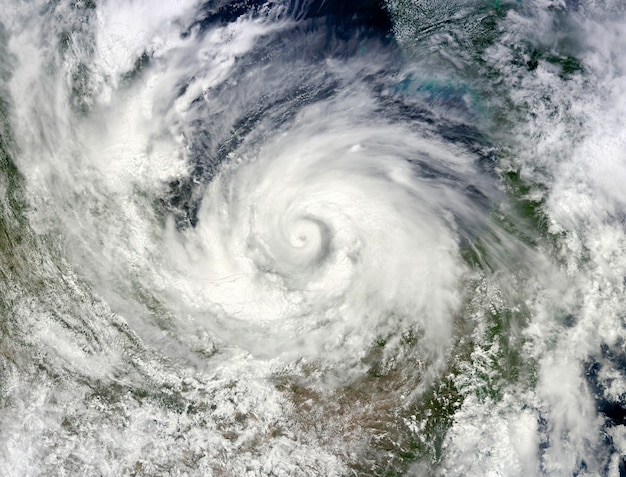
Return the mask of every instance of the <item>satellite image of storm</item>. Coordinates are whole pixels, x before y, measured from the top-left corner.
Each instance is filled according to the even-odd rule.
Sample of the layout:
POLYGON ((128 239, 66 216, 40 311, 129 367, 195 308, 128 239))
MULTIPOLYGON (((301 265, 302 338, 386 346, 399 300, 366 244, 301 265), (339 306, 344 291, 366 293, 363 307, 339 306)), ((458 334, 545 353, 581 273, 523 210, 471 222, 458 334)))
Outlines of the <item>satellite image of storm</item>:
POLYGON ((626 0, 0 0, 0 477, 626 477, 626 0))

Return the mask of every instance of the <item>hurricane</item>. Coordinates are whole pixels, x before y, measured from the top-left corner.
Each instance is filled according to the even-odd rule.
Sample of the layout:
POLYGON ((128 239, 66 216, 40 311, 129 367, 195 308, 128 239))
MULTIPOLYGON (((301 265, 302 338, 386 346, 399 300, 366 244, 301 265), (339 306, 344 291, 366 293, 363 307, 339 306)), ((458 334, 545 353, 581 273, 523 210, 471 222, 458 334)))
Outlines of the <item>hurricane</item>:
POLYGON ((626 475, 626 55, 626 6, 615 0, 259 0, 33 0, 0 2, 0 476, 619 476, 626 475))

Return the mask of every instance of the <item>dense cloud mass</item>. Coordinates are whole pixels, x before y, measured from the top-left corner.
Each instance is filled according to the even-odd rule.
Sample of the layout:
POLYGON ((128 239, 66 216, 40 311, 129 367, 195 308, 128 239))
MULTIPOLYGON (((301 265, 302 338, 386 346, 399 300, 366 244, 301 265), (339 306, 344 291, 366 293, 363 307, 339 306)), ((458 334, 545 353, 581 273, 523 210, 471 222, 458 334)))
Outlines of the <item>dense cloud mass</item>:
POLYGON ((619 1, 299 1, 15 1, 0 0, 0 450, 0 467, 7 476, 66 475, 330 476, 334 475, 499 476, 626 475, 626 231, 624 227, 626 164, 626 56, 623 51, 626 11, 619 1))

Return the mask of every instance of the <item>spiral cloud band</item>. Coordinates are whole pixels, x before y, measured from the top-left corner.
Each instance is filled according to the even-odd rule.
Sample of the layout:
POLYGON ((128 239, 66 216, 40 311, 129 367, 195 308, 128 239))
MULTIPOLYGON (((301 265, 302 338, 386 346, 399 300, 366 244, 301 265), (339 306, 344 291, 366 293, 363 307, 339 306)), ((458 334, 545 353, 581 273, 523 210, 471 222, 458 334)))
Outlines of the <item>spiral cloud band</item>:
POLYGON ((357 123, 350 117, 335 113, 332 121, 324 120, 336 105, 325 105, 301 114, 296 124, 262 147, 254 157, 238 158, 221 169, 204 194, 196 228, 170 234, 180 272, 197 283, 183 292, 188 294, 187 300, 200 308, 204 302, 220 306, 223 325, 241 337, 252 332, 262 354, 300 354, 334 360, 358 357, 377 339, 384 339, 413 326, 422 334, 426 354, 442 351, 451 335, 451 317, 459 303, 458 286, 464 269, 459 258, 459 246, 450 201, 462 199, 457 191, 420 177, 411 165, 411 159, 426 156, 441 163, 459 161, 452 152, 397 125, 357 123))

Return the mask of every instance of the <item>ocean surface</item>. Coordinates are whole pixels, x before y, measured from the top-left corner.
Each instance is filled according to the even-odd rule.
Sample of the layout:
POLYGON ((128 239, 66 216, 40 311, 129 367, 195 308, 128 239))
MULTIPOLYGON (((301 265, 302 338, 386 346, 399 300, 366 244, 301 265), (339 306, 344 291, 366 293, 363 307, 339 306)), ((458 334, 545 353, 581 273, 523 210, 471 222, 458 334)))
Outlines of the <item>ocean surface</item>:
POLYGON ((451 477, 626 476, 626 3, 622 0, 214 0, 0 0, 0 476, 446 476, 451 477))

